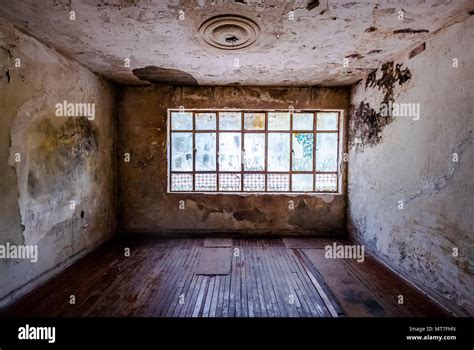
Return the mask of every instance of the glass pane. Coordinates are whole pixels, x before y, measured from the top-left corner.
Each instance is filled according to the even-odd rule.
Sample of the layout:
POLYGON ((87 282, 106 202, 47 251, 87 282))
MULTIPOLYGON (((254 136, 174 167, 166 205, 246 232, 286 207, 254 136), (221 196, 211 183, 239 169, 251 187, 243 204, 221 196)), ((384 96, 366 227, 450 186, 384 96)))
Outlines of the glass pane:
POLYGON ((216 128, 216 114, 214 113, 196 113, 195 118, 196 118, 195 123, 196 130, 215 130, 216 128))
POLYGON ((293 157, 292 170, 297 171, 313 171, 313 142, 314 142, 312 133, 293 133, 292 148, 293 146, 293 157))
POLYGON ((317 129, 320 130, 337 130, 338 126, 338 113, 334 112, 326 112, 322 113, 317 113, 317 129))
POLYGON ((244 170, 256 171, 260 171, 264 170, 265 164, 265 134, 261 133, 246 133, 244 137, 244 170))
POLYGON ((337 133, 317 133, 316 152, 316 171, 337 172, 337 133))
POLYGON ((287 112, 270 112, 272 113, 268 113, 268 130, 290 130, 290 114, 287 112))
POLYGON ((217 175, 215 174, 195 174, 195 191, 216 191, 217 187, 217 175))
POLYGON ((313 175, 311 174, 292 174, 292 191, 300 192, 309 191, 313 191, 313 175))
POLYGON ((196 163, 196 171, 216 171, 216 133, 195 133, 196 163))
POLYGON ((219 167, 220 171, 241 171, 241 133, 219 133, 219 167))
POLYGON ((289 171, 290 165, 290 133, 268 133, 268 171, 289 171))
POLYGON ((263 174, 244 174, 244 191, 264 191, 265 189, 265 175, 263 174))
POLYGON ((313 113, 294 113, 293 116, 293 130, 313 130, 313 126, 314 118, 313 113))
POLYGON ((267 183, 268 191, 289 191, 289 174, 268 174, 267 177, 267 183))
POLYGON ((171 161, 172 159, 171 170, 174 171, 192 171, 193 163, 192 138, 192 133, 172 133, 171 138, 171 161))
POLYGON ((219 126, 220 130, 241 130, 241 113, 239 112, 220 112, 219 117, 219 126))
POLYGON ((171 115, 171 129, 174 130, 192 130, 192 112, 172 112, 171 115))
POLYGON ((327 192, 336 192, 337 190, 337 175, 335 174, 316 174, 315 184, 316 188, 316 191, 327 192))
POLYGON ((265 128, 265 113, 245 113, 244 116, 244 129, 247 130, 264 130, 265 128))
POLYGON ((171 174, 171 191, 192 191, 192 175, 190 174, 171 174))
POLYGON ((222 191, 241 191, 241 174, 229 174, 225 173, 227 174, 219 174, 219 190, 222 191))

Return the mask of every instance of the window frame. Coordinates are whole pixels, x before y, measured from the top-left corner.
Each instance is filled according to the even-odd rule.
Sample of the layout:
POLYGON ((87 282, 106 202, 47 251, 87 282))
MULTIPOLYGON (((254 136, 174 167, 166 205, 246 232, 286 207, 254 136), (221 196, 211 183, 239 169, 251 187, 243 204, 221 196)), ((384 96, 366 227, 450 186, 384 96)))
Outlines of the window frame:
POLYGON ((327 194, 338 195, 343 194, 343 172, 342 159, 344 144, 344 109, 322 109, 318 108, 306 109, 254 109, 232 108, 167 108, 167 194, 185 194, 252 195, 317 195, 327 194), (312 171, 293 171, 293 164, 293 127, 294 113, 313 113, 313 130, 296 130, 297 132, 313 134, 313 144, 312 171), (219 171, 219 137, 220 133, 241 133, 241 164, 240 171, 219 171), (269 133, 288 133, 290 137, 290 158, 289 171, 268 171, 268 137, 269 133), (171 171, 172 162, 171 153, 172 144, 171 139, 171 133, 192 133, 193 147, 192 171, 171 171), (337 134, 337 150, 336 171, 330 172, 316 171, 316 160, 317 134, 328 133, 337 134), (195 137, 196 133, 216 133, 216 171, 196 171, 196 156, 195 137), (245 133, 263 133, 265 137, 265 153, 264 170, 258 171, 244 170, 245 133), (241 112, 241 130, 219 130, 219 115, 224 112, 241 112), (268 130, 268 113, 290 113, 290 130, 268 130), (173 112, 192 112, 192 130, 171 130, 171 120, 173 112), (289 174, 289 191, 268 191, 267 174, 289 174), (219 191, 219 174, 240 174, 240 191, 219 191), (317 130, 317 112, 330 112, 337 113, 337 130, 317 130), (192 175, 192 191, 171 191, 171 177, 173 173, 192 175), (292 191, 292 174, 309 174, 313 176, 313 191, 292 191), (248 130, 244 129, 245 113, 265 113, 265 130, 248 130), (216 190, 209 191, 195 190, 195 174, 216 174, 216 190), (264 174, 265 189, 261 191, 244 191, 244 174, 264 174), (336 174, 336 191, 316 191, 316 174, 336 174), (212 130, 196 130, 196 113, 215 113, 216 119, 216 128, 212 130))

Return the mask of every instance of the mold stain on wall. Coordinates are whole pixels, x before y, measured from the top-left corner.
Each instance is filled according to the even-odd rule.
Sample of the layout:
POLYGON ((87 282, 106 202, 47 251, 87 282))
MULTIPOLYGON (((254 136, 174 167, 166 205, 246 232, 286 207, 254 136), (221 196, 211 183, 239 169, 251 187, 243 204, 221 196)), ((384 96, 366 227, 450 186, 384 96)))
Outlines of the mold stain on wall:
POLYGON ((368 102, 361 101, 358 105, 350 104, 350 111, 351 118, 350 123, 350 131, 349 146, 361 152, 366 147, 372 147, 382 141, 383 130, 386 126, 393 122, 393 117, 390 111, 383 113, 383 108, 388 108, 385 106, 390 106, 395 101, 394 94, 394 89, 397 85, 401 86, 411 79, 411 72, 407 67, 403 68, 403 64, 396 64, 393 61, 383 64, 380 70, 381 76, 377 78, 378 68, 368 75, 365 84, 365 89, 375 89, 381 92, 383 96, 378 110, 374 109, 368 102))

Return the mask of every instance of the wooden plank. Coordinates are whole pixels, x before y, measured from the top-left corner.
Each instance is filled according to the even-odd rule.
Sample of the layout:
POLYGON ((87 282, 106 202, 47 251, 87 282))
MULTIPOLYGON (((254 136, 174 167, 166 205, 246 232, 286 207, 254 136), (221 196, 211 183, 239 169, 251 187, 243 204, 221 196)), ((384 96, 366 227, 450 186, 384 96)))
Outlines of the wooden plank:
MULTIPOLYGON (((288 251, 297 268, 297 272, 301 277, 301 282, 304 288, 307 292, 307 297, 309 300, 311 310, 314 310, 313 316, 317 316, 318 317, 322 316, 326 317, 331 315, 331 311, 328 309, 328 305, 332 311, 333 307, 329 302, 327 306, 322 297, 326 298, 326 296, 321 289, 318 289, 319 285, 317 284, 315 285, 311 278, 315 277, 311 274, 307 274, 309 273, 302 262, 295 253, 299 250, 296 249, 288 250, 288 251)), ((337 312, 333 312, 334 315, 337 315, 337 312)))
POLYGON ((297 300, 296 294, 291 290, 290 285, 286 279, 284 275, 283 271, 280 265, 279 255, 276 251, 275 246, 281 240, 272 240, 268 247, 270 263, 270 267, 274 281, 273 284, 275 292, 279 298, 279 303, 281 306, 280 308, 282 317, 293 317, 298 315, 296 308, 296 304, 297 300))
POLYGON ((212 299, 209 312, 209 317, 215 317, 216 315, 217 303, 220 285, 221 276, 215 276, 215 282, 213 291, 212 295, 212 299))
POLYGON ((185 252, 186 260, 183 265, 179 271, 179 275, 177 279, 175 284, 174 293, 171 297, 171 301, 167 310, 163 310, 162 314, 168 317, 173 315, 176 309, 177 309, 181 306, 180 301, 180 297, 182 294, 187 282, 189 281, 192 276, 194 270, 193 268, 197 262, 197 257, 199 253, 200 249, 199 245, 193 241, 193 244, 190 253, 185 252))
POLYGON ((193 290, 192 289, 192 294, 190 299, 188 299, 189 301, 184 303, 187 305, 187 308, 185 316, 187 317, 191 317, 193 315, 194 309, 195 308, 201 286, 203 283, 204 278, 208 276, 199 275, 195 275, 196 281, 196 283, 193 290))
POLYGON ((257 287, 257 277, 255 273, 254 262, 254 255, 252 247, 248 241, 245 241, 248 260, 247 258, 248 263, 250 280, 250 287, 248 288, 252 293, 252 299, 253 303, 252 303, 254 311, 254 317, 261 317, 265 316, 260 303, 260 294, 257 287))
POLYGON ((305 266, 302 262, 302 266, 319 294, 331 316, 334 317, 339 317, 339 314, 332 302, 320 284, 312 273, 307 266, 305 266))
POLYGON ((208 289, 207 291, 202 314, 202 317, 209 317, 210 313, 212 298, 215 285, 216 277, 218 276, 210 276, 210 280, 208 285, 208 289))
POLYGON ((200 316, 204 306, 204 302, 209 285, 209 280, 212 276, 203 276, 203 278, 196 301, 193 312, 192 313, 192 317, 198 317, 200 316))
POLYGON ((359 317, 390 316, 382 307, 375 296, 347 269, 342 259, 326 259, 324 250, 313 249, 303 251, 321 274, 324 280, 332 290, 339 303, 343 308, 346 315, 359 317))
POLYGON ((262 273, 264 277, 265 287, 267 291, 269 298, 270 309, 269 310, 269 317, 275 317, 280 316, 285 313, 281 313, 278 301, 273 287, 273 283, 271 278, 269 269, 268 265, 269 263, 267 255, 269 254, 267 248, 269 244, 268 240, 261 240, 261 245, 259 250, 262 264, 261 267, 262 273))

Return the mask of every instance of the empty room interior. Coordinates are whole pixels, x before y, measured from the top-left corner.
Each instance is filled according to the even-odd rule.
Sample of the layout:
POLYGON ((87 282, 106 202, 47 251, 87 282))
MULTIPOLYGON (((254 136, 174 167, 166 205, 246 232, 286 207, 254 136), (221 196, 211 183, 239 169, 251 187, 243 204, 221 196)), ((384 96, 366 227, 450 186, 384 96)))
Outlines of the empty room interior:
POLYGON ((125 0, 0 0, 0 315, 6 317, 464 317, 474 316, 474 230, 473 64, 474 6, 473 1, 380 1, 125 0))

